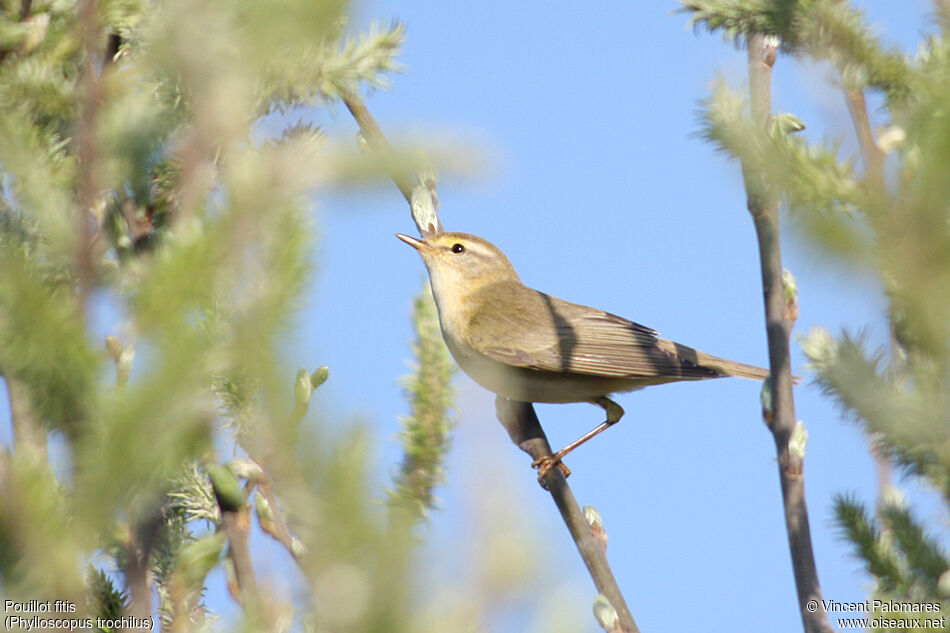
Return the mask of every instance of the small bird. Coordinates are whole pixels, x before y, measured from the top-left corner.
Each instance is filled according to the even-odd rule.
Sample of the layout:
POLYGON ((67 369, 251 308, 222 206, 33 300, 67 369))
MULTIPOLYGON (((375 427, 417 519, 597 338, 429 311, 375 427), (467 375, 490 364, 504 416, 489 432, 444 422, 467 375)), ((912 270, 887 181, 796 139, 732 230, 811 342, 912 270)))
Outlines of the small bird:
POLYGON ((559 299, 525 286, 503 252, 482 237, 458 232, 423 233, 423 240, 397 233, 397 237, 417 250, 427 266, 444 340, 461 369, 483 387, 504 398, 521 402, 558 403, 588 402, 601 406, 606 412, 605 422, 551 456, 534 461, 540 479, 557 464, 566 474, 570 473, 560 460, 573 449, 620 420, 625 411, 607 396, 656 384, 732 376, 764 380, 770 373, 765 369, 717 357, 659 337, 657 331, 605 311, 559 299))

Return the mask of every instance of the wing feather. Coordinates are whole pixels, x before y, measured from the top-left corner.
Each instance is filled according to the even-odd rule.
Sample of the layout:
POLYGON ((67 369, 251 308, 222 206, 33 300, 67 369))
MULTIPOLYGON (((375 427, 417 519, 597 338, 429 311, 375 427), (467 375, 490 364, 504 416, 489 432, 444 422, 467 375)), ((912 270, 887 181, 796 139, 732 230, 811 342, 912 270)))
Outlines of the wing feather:
POLYGON ((468 326, 469 342, 476 350, 495 360, 512 366, 542 371, 561 372, 616 378, 648 378, 690 379, 709 378, 725 375, 721 370, 691 361, 688 352, 693 352, 692 359, 701 353, 659 338, 656 331, 618 316, 589 307, 567 302, 515 283, 492 284, 474 295, 468 326), (677 350, 684 350, 688 354, 680 355, 677 350))

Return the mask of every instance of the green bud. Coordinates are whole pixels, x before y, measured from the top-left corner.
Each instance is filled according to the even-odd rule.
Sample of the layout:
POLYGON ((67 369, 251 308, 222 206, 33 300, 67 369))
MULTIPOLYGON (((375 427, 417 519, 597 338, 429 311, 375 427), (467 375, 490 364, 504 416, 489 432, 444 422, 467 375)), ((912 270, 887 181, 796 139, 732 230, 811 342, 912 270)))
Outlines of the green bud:
POLYGON ((619 616, 610 601, 602 594, 598 594, 593 603, 593 612, 595 617, 602 628, 608 633, 613 633, 620 630, 619 616))
POLYGON ((313 391, 312 381, 310 376, 306 369, 300 368, 297 373, 294 390, 295 402, 295 406, 302 411, 306 409, 313 391))
POLYGON ((227 588, 229 593, 236 602, 241 602, 242 598, 240 585, 237 580, 237 575, 235 570, 233 561, 230 556, 224 558, 224 567, 225 571, 227 588))
POLYGON ((588 523, 592 528, 597 527, 603 530, 603 521, 598 511, 593 506, 587 505, 583 507, 584 516, 588 523))
POLYGON ((780 134, 784 136, 802 131, 806 128, 804 122, 794 115, 787 113, 780 113, 772 116, 769 120, 769 132, 772 134, 780 134))
POLYGON ((262 530, 269 535, 276 537, 276 524, 274 520, 273 512, 268 501, 258 491, 255 495, 255 511, 262 530))
POLYGON ((117 371, 119 378, 119 383, 124 385, 127 381, 131 371, 135 355, 134 345, 130 344, 120 354, 116 362, 117 371))
POLYGON ((439 226, 436 208, 430 190, 424 185, 420 184, 413 188, 411 199, 411 212, 413 219, 418 227, 439 226))
POLYGON ((602 518, 598 511, 592 506, 588 505, 583 507, 583 511, 585 518, 589 525, 595 538, 606 548, 607 542, 607 535, 602 518))
POLYGON ((254 460, 246 458, 235 458, 225 465, 231 472, 235 476, 241 479, 257 483, 263 474, 263 470, 254 460))
POLYGON ((329 370, 327 366, 321 366, 310 375, 310 382, 313 389, 316 389, 326 382, 329 376, 329 370))
POLYGON ((114 362, 118 362, 123 350, 123 346, 121 342, 118 338, 109 335, 105 340, 105 347, 107 352, 114 362))
POLYGON ((176 568, 183 578, 188 587, 194 588, 203 586, 205 578, 219 559, 225 543, 225 536, 223 531, 186 544, 178 553, 176 568))
POLYGON ((792 273, 788 269, 783 269, 782 276, 786 308, 785 309, 785 315, 786 320, 792 323, 798 320, 798 313, 797 283, 792 273))
POLYGON ((259 519, 265 521, 273 521, 273 513, 267 500, 259 492, 255 494, 255 507, 256 513, 259 519))
POLYGON ((950 597, 950 569, 942 573, 938 581, 937 590, 941 595, 946 597, 950 597))
POLYGON ((806 450, 808 434, 804 424, 801 420, 798 420, 793 429, 791 437, 789 441, 789 454, 793 457, 800 459, 804 459, 806 450))
POLYGON ((763 421, 770 427, 774 419, 773 394, 772 389, 772 380, 771 376, 767 376, 764 380, 761 388, 760 397, 763 421))
POLYGON ((785 293, 786 301, 790 301, 792 300, 797 301, 797 283, 793 274, 787 269, 783 269, 782 276, 783 285, 785 293))
POLYGON ((117 384, 121 387, 127 383, 131 370, 135 355, 135 351, 133 343, 124 347, 120 340, 115 337, 110 336, 105 338, 105 345, 107 353, 114 362, 117 370, 117 384))
POLYGON ((207 464, 205 468, 213 487, 218 504, 222 511, 236 512, 241 510, 245 503, 245 496, 243 488, 234 473, 227 467, 215 464, 207 464))

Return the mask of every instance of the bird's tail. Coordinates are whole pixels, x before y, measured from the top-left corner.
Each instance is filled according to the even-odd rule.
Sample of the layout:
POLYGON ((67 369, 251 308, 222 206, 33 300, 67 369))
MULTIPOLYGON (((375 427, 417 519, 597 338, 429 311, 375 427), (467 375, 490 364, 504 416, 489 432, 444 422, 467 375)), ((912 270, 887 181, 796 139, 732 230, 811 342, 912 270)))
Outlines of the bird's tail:
MULTIPOLYGON (((697 351, 697 357, 700 363, 705 366, 720 372, 723 376, 730 376, 762 380, 768 377, 770 374, 769 370, 746 364, 717 357, 697 351)), ((803 378, 793 375, 792 380, 794 384, 799 384, 803 378)))
POLYGON ((732 376, 752 379, 763 380, 769 376, 769 370, 751 365, 725 359, 697 351, 697 359, 699 364, 712 369, 726 376, 732 376))
MULTIPOLYGON (((769 370, 763 368, 718 357, 675 342, 662 339, 657 339, 661 349, 674 353, 683 359, 688 361, 699 368, 715 372, 721 377, 730 376, 761 380, 767 379, 770 374, 769 370)), ((792 376, 793 381, 796 385, 802 380, 799 376, 792 376)), ((702 378, 716 377, 708 375, 702 376, 696 376, 702 378)))

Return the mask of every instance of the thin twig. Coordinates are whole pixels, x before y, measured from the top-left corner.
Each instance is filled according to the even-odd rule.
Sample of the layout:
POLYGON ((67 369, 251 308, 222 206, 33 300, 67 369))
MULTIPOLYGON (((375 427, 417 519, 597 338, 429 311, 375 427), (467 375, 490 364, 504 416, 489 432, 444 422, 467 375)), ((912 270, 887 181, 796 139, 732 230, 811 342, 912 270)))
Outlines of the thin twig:
MULTIPOLYGON (((416 224, 421 233, 430 232, 440 232, 444 229, 437 214, 438 200, 432 183, 422 183, 411 173, 400 165, 396 159, 396 153, 378 124, 362 100, 355 92, 347 91, 341 97, 344 103, 360 127, 362 137, 370 149, 382 158, 385 166, 391 178, 397 186, 412 209, 413 199, 413 191, 417 184, 423 184, 427 187, 434 206, 434 226, 423 226, 416 224)), ((418 217, 413 213, 413 220, 418 217)))
POLYGON ((14 376, 4 375, 7 388, 11 417, 14 445, 18 453, 28 453, 40 463, 45 463, 47 459, 47 433, 34 408, 29 390, 26 384, 14 376))
POLYGON ((246 507, 238 511, 226 510, 222 508, 222 525, 228 540, 228 554, 234 566, 235 579, 239 593, 238 599, 247 611, 254 610, 259 604, 258 586, 248 545, 249 531, 249 517, 246 507))
POLYGON ((866 168, 866 175, 870 182, 877 186, 882 186, 884 181, 884 167, 885 155, 882 149, 878 145, 871 129, 865 96, 863 90, 851 90, 846 93, 848 107, 855 129, 866 168))
MULTIPOLYGON (((640 633, 608 563, 603 543, 595 537, 560 468, 552 468, 547 473, 543 482, 554 500, 598 591, 605 596, 617 612, 621 631, 628 633, 640 633)), ((552 455, 552 450, 538 420, 532 404, 513 401, 498 397, 496 401, 496 415, 508 432, 513 442, 534 459, 552 455)))
POLYGON ((262 618, 267 615, 267 605, 262 601, 248 544, 250 527, 250 506, 247 501, 248 496, 254 485, 250 480, 242 487, 237 477, 228 467, 215 464, 206 464, 205 468, 210 479, 221 517, 220 527, 227 538, 228 546, 228 556, 233 568, 233 578, 229 577, 228 588, 232 596, 242 607, 248 622, 252 624, 259 624, 262 618))
POLYGON ((149 584, 150 570, 150 561, 159 536, 165 524, 165 519, 160 510, 156 509, 152 514, 140 522, 131 525, 130 535, 125 547, 126 553, 126 561, 124 567, 126 582, 130 595, 130 602, 127 609, 129 615, 139 619, 144 619, 151 616, 151 589, 149 584))
POLYGON ((274 493, 272 483, 266 473, 263 473, 257 484, 259 492, 267 503, 271 513, 273 525, 270 529, 264 530, 284 546, 294 559, 300 564, 300 557, 301 547, 299 543, 289 530, 278 505, 278 501, 274 493))
MULTIPOLYGON (((789 338, 791 323, 786 317, 786 301, 782 278, 779 214, 779 199, 772 190, 744 165, 743 170, 750 213, 753 217, 758 240, 765 307, 771 378, 773 416, 769 424, 775 442, 787 532, 802 621, 806 633, 831 632, 831 627, 821 608, 822 599, 812 545, 805 496, 802 457, 789 451, 789 443, 796 421, 792 390, 793 380, 790 364, 789 338)), ((762 129, 766 129, 771 113, 771 74, 777 51, 777 43, 761 35, 755 35, 748 41, 748 58, 752 115, 762 129)))
POLYGON ((83 55, 82 72, 82 99, 80 119, 76 138, 79 175, 78 197, 79 201, 79 237, 77 257, 77 275, 79 282, 79 305, 84 307, 86 298, 94 285, 96 272, 94 249, 95 232, 93 226, 99 184, 98 165, 99 154, 97 130, 102 94, 101 82, 96 66, 99 39, 98 4, 97 0, 78 0, 78 15, 82 36, 83 55))
MULTIPOLYGON (((360 97, 355 92, 345 92, 342 97, 344 103, 358 124, 366 142, 372 150, 379 153, 385 157, 391 157, 395 152, 382 130, 360 97)), ((391 178, 400 190, 407 202, 411 203, 413 189, 415 184, 411 174, 404 170, 400 170, 389 164, 391 178)))
MULTIPOLYGON (((886 193, 884 189, 884 167, 886 155, 877 142, 871 128, 864 91, 856 89, 847 92, 846 97, 848 108, 856 133, 865 167, 865 179, 868 185, 881 193, 879 200, 886 200, 886 193)), ((885 502, 891 486, 890 463, 887 457, 882 454, 871 438, 868 438, 871 453, 876 466, 878 485, 877 503, 880 508, 885 502)), ((892 350, 897 350, 899 346, 892 326, 890 340, 892 350)))

